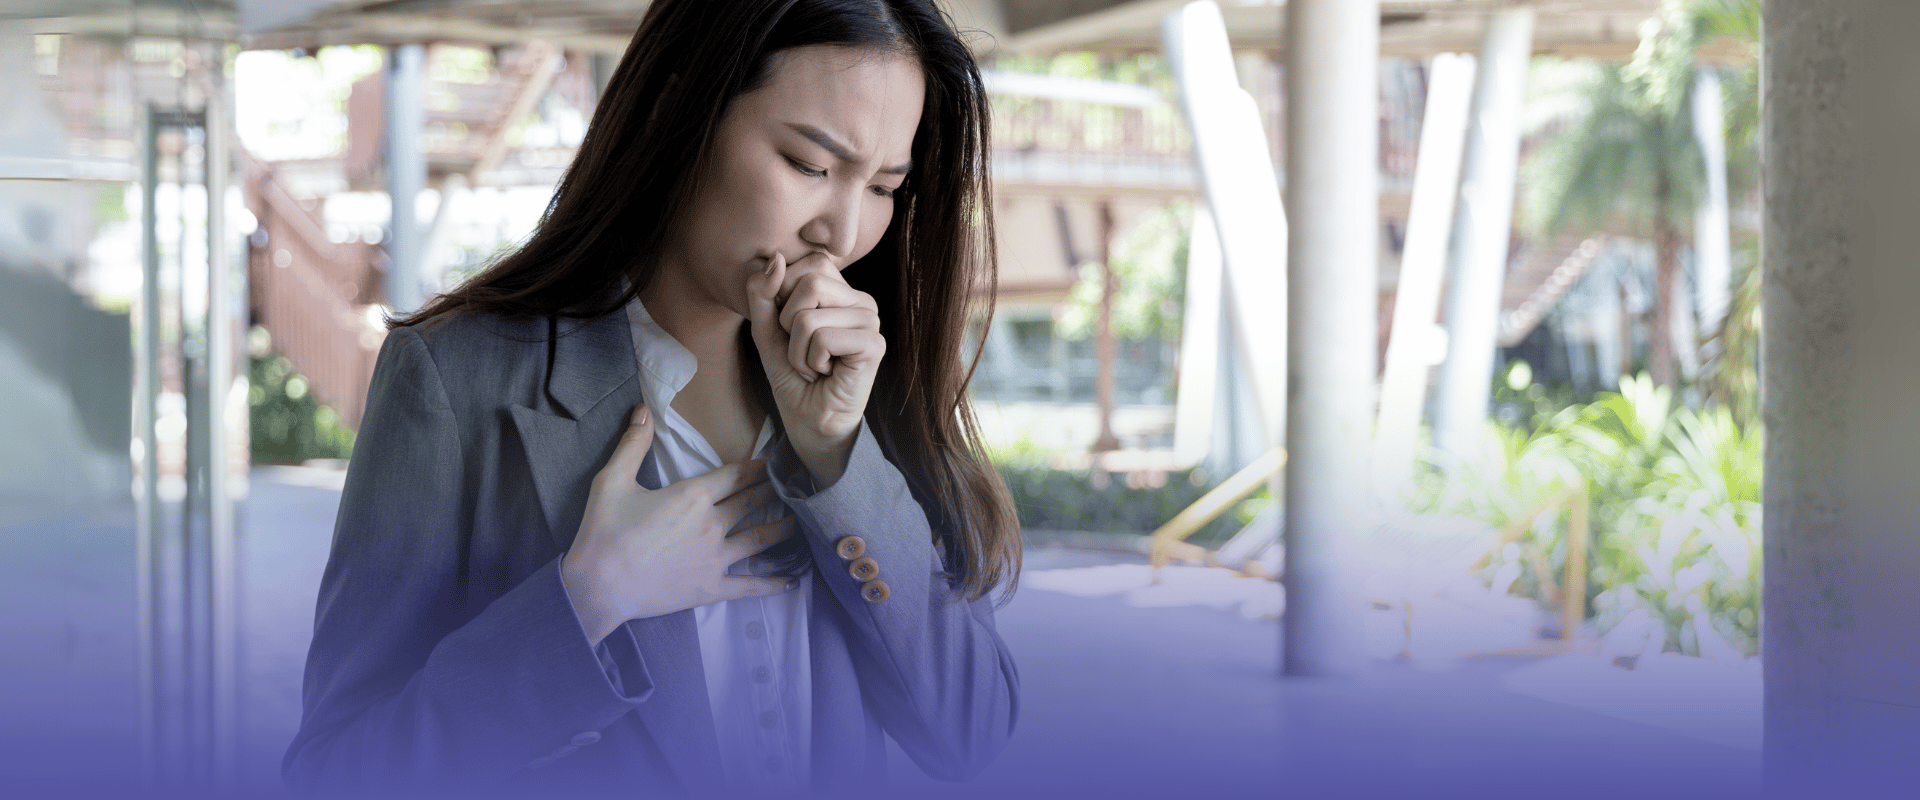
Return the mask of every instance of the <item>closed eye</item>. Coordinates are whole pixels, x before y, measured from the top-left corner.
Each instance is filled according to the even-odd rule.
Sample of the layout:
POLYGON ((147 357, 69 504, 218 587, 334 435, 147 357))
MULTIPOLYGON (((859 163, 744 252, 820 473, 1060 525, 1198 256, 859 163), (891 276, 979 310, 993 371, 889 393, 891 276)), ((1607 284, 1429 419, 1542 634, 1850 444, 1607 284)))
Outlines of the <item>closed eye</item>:
POLYGON ((876 195, 890 199, 895 197, 895 190, 887 188, 883 186, 873 186, 872 189, 876 195))
POLYGON ((820 177, 826 174, 825 170, 812 167, 790 157, 785 158, 793 168, 800 173, 809 177, 820 177))

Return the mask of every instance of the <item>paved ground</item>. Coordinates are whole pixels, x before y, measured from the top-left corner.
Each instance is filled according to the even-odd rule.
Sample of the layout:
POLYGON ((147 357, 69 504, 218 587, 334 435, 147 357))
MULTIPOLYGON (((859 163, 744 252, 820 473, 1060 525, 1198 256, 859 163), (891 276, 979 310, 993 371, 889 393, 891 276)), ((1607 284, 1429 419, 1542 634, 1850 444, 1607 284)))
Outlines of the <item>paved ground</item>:
MULTIPOLYGON (((1406 662, 1381 658, 1358 680, 1316 681, 1278 678, 1277 588, 1194 568, 1149 588, 1138 555, 1038 546, 1028 552, 1025 587, 999 614, 1000 627, 1022 671, 1019 731, 1006 753, 979 780, 959 786, 925 779, 896 749, 891 779, 902 795, 1145 796, 1691 797, 1752 796, 1758 786, 1757 696, 1724 689, 1745 679, 1709 670, 1686 679, 1626 678, 1572 657, 1406 662), (1721 686, 1720 695, 1686 687, 1721 686)), ((0 673, 10 687, 0 702, 0 781, 70 796, 75 785, 110 784, 136 773, 130 511, 117 508, 35 515, 0 508, 0 604, 9 646, 0 657, 0 673)), ((299 676, 338 492, 322 474, 256 472, 244 540, 243 769, 247 796, 278 793, 277 759, 297 724, 299 676)), ((1384 656, 1397 652, 1397 616, 1375 619, 1375 650, 1384 656)))

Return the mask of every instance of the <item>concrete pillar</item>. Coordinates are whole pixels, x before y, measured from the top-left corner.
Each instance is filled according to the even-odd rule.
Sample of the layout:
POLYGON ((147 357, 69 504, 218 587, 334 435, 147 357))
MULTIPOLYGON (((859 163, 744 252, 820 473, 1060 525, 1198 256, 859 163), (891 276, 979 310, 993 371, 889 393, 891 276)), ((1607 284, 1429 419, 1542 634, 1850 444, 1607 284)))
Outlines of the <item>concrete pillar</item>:
POLYGON ((1221 290, 1223 276, 1220 250, 1210 208, 1203 202, 1195 203, 1186 268, 1184 302, 1175 398, 1174 448, 1178 464, 1196 464, 1206 457, 1220 438, 1218 404, 1223 346, 1230 338, 1223 323, 1224 305, 1221 290))
POLYGON ((1372 461, 1377 497, 1384 502, 1396 501, 1410 490, 1419 441, 1419 429, 1429 381, 1429 370, 1444 349, 1445 332, 1435 324, 1452 230, 1475 70, 1473 56, 1444 52, 1432 60, 1407 228, 1393 308, 1393 318, 1383 374, 1372 461))
POLYGON ((1379 8, 1377 0, 1292 0, 1286 7, 1287 159, 1286 207, 1289 215, 1289 321, 1287 434, 1290 462, 1286 472, 1283 671, 1295 676, 1343 676, 1358 673, 1365 663, 1360 596, 1347 553, 1371 522, 1368 458, 1374 414, 1377 317, 1379 8))
POLYGON ((209 550, 206 554, 211 757, 212 774, 218 786, 232 786, 240 774, 240 620, 239 504, 244 499, 249 463, 244 405, 247 401, 245 331, 247 323, 246 261, 237 251, 238 236, 229 227, 227 198, 232 182, 233 95, 222 45, 203 50, 214 93, 206 97, 205 182, 208 197, 207 222, 208 298, 206 314, 206 418, 189 422, 206 430, 205 490, 209 550))
POLYGON ((389 258, 386 292, 388 305, 397 313, 416 310, 423 301, 420 268, 424 248, 415 213, 415 204, 425 184, 427 168, 420 142, 425 125, 422 101, 424 93, 424 47, 416 43, 392 47, 387 60, 387 90, 384 97, 386 130, 385 135, 387 180, 392 206, 386 252, 389 258))
POLYGON ((1223 18, 1217 3, 1204 0, 1176 8, 1163 19, 1162 33, 1194 143, 1194 151, 1206 203, 1214 222, 1223 270, 1219 285, 1222 296, 1217 407, 1216 430, 1207 468, 1222 477, 1244 467, 1272 447, 1283 443, 1287 326, 1285 309, 1287 234, 1281 192, 1256 100, 1239 83, 1223 18))
POLYGON ((1920 341, 1920 224, 1915 224, 1920 197, 1920 97, 1920 52, 1910 44, 1920 33, 1920 5, 1904 0, 1809 4, 1789 0, 1766 0, 1762 67, 1765 212, 1763 235, 1763 415, 1765 423, 1763 654, 1765 661, 1765 765, 1771 786, 1809 796, 1904 796, 1920 776, 1920 659, 1920 467, 1920 361, 1912 356, 1920 341))
MULTIPOLYGON (((1710 333, 1720 325, 1727 311, 1730 298, 1731 262, 1730 223, 1722 81, 1714 67, 1702 67, 1696 74, 1691 110, 1695 134, 1706 170, 1706 193, 1696 214, 1695 237, 1696 306, 1699 312, 1698 329, 1703 334, 1710 333)), ((1696 348, 1690 345, 1678 349, 1680 353, 1692 357, 1696 348)))
POLYGON ((1494 12, 1488 18, 1480 58, 1463 169, 1463 180, 1453 239, 1453 258, 1446 316, 1448 351, 1440 376, 1435 425, 1435 444, 1458 458, 1473 452, 1486 420, 1504 277, 1509 255, 1521 121, 1520 117, 1531 45, 1533 9, 1516 6, 1494 12))
POLYGON ((1096 398, 1099 411, 1099 427, 1091 451, 1101 453, 1119 449, 1120 445, 1112 425, 1117 387, 1115 371, 1117 354, 1115 337, 1112 328, 1113 303, 1118 287, 1113 262, 1113 240, 1116 234, 1112 198, 1101 198, 1097 204, 1100 267, 1102 284, 1096 330, 1096 359, 1097 363, 1096 398))

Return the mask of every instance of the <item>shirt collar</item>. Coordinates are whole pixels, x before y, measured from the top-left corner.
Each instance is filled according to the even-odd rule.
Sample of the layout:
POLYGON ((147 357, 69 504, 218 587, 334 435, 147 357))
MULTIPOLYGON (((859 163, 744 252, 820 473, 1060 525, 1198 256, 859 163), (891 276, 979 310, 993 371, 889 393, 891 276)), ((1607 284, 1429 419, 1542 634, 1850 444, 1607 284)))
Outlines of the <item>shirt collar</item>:
POLYGON ((640 370, 640 377, 645 401, 652 407, 666 407, 688 383, 697 370, 697 359, 692 353, 657 324, 637 296, 626 307, 629 326, 640 370))

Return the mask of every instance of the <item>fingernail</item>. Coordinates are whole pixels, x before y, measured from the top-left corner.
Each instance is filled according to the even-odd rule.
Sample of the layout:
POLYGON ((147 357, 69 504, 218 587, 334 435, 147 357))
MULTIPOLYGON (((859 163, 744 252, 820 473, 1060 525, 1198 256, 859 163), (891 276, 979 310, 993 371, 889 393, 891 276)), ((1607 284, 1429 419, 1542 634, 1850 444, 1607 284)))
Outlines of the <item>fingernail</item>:
POLYGON ((645 425, 649 423, 650 419, 650 410, 643 404, 638 406, 634 421, 635 425, 645 425))
POLYGON ((777 264, 775 259, 780 257, 777 254, 776 256, 768 258, 766 267, 763 272, 764 275, 770 277, 775 274, 777 264))
POLYGON ((788 592, 798 588, 799 582, 797 579, 791 579, 787 582, 785 587, 788 592))

